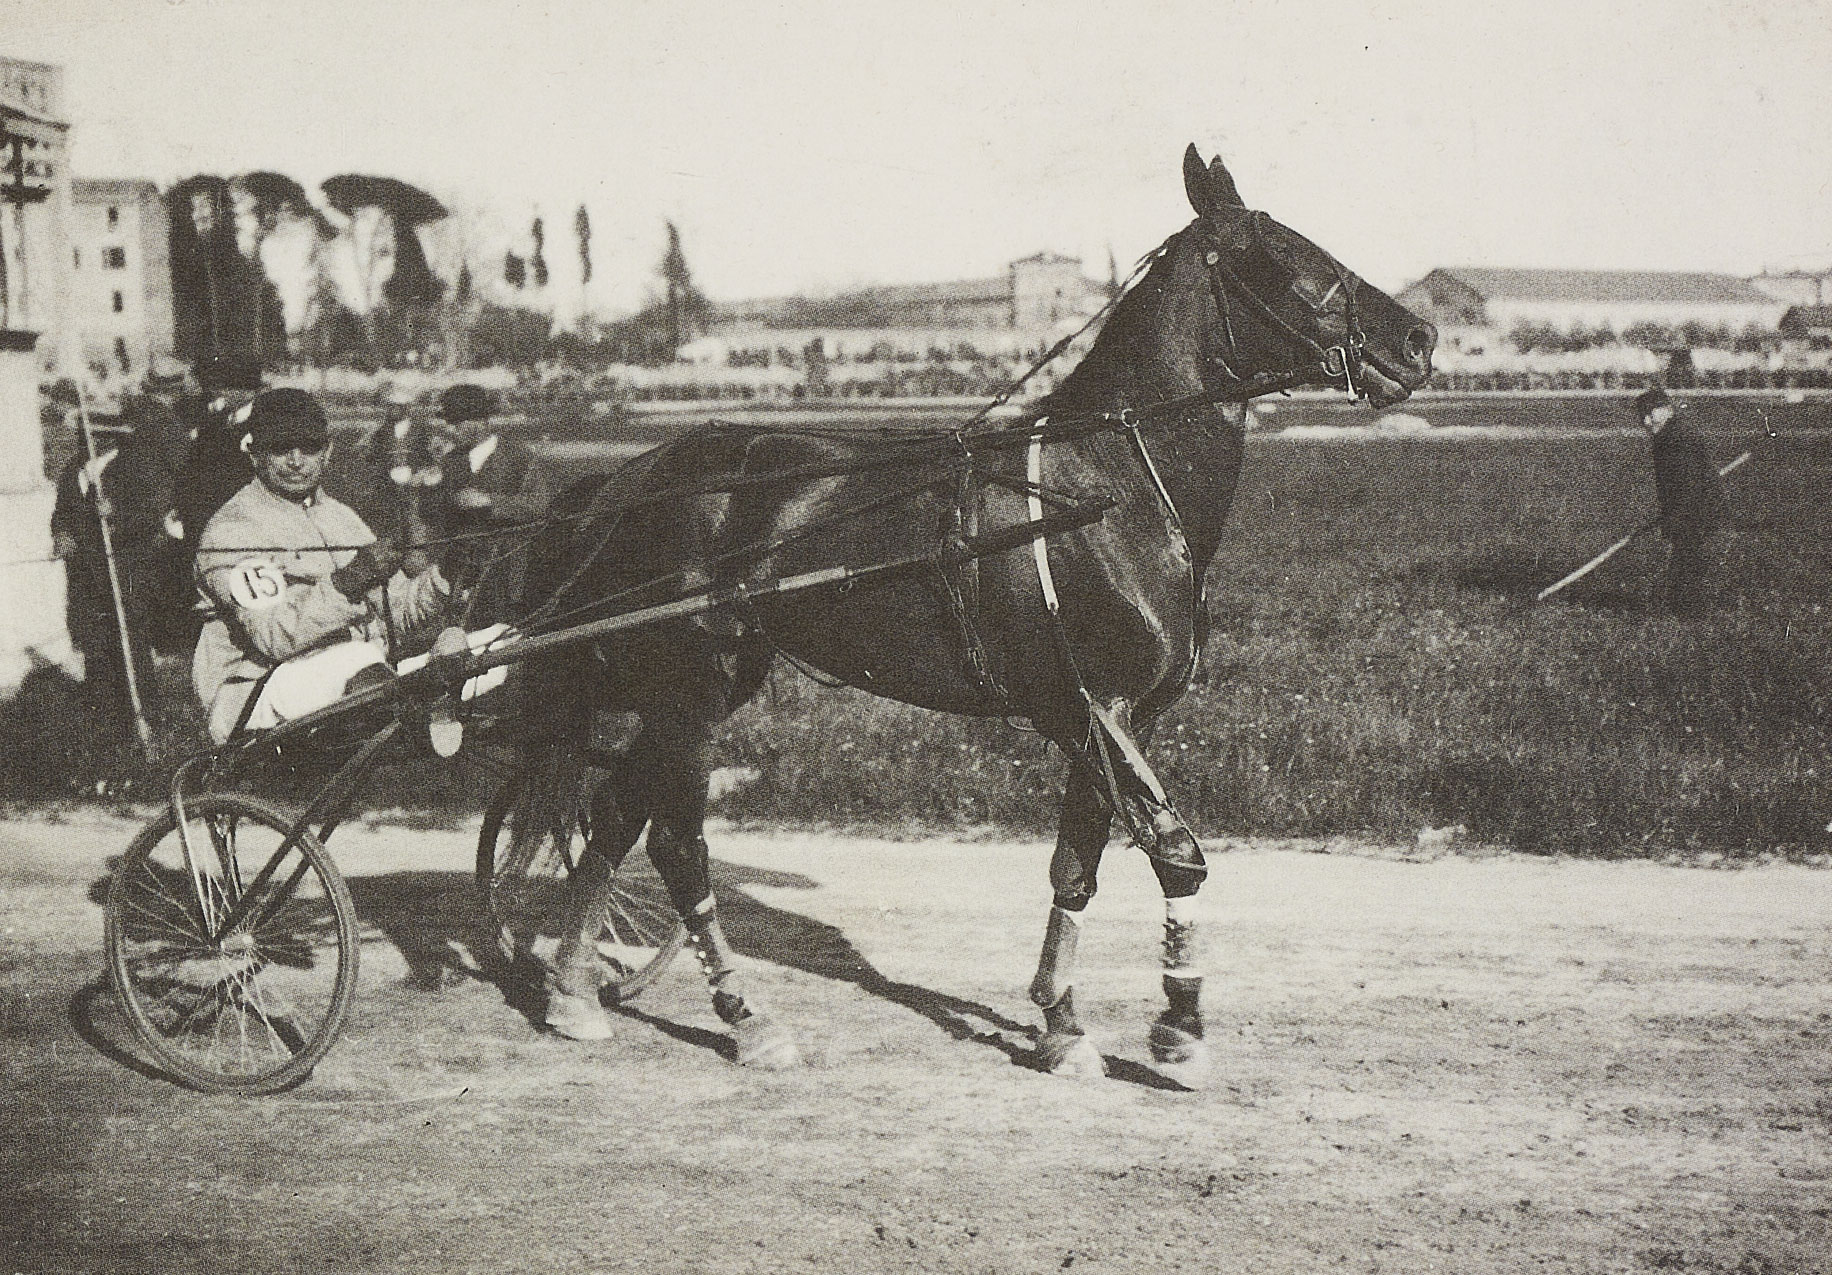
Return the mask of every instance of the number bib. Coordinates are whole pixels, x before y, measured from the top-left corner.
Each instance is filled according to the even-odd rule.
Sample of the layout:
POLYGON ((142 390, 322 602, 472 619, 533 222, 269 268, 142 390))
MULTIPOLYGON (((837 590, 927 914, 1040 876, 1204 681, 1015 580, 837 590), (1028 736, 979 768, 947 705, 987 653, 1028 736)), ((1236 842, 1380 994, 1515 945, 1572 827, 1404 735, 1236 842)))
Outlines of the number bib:
POLYGON ((287 580, 279 565, 270 559, 250 558, 236 564, 229 573, 228 586, 231 598, 238 607, 249 610, 262 610, 278 605, 283 599, 287 580))

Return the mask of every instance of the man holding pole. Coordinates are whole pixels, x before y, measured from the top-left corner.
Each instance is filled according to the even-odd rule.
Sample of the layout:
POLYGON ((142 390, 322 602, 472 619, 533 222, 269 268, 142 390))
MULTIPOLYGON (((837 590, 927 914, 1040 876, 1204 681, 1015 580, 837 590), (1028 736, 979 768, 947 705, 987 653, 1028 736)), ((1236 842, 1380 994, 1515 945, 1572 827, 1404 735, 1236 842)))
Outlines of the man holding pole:
POLYGON ((124 399, 119 423, 105 427, 91 422, 80 396, 73 416, 79 432, 78 451, 59 476, 51 525, 54 553, 66 563, 66 622, 74 645, 83 653, 85 694, 97 720, 132 724, 143 745, 151 745, 146 700, 153 686, 151 649, 169 649, 175 614, 182 618, 182 591, 172 577, 172 542, 166 518, 170 479, 178 455, 188 444, 173 407, 189 388, 184 367, 161 356, 148 372, 139 393, 124 399), (122 439, 117 445, 107 445, 96 436, 105 431, 122 439))
POLYGON ((1728 520, 1728 505, 1723 482, 1698 433, 1680 416, 1665 390, 1654 386, 1635 399, 1635 408, 1652 440, 1652 457, 1659 512, 1659 529, 1670 545, 1664 591, 1667 605, 1674 614, 1687 617, 1704 611, 1709 601, 1709 542, 1728 520))

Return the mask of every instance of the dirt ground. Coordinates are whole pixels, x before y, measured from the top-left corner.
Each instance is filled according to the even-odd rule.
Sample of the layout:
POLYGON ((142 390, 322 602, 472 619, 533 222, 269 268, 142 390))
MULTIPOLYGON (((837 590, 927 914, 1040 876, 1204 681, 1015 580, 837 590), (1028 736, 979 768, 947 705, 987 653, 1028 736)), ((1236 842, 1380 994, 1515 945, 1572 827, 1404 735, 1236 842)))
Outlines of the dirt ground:
POLYGON ((0 1160, 0 1272, 970 1272, 1663 1271, 1832 1272, 1832 876, 1786 865, 1730 871, 1460 854, 1418 857, 1363 846, 1243 846, 1215 856, 1206 903, 1215 1081, 1199 1093, 1170 1089, 1146 1068, 1145 1026, 1160 1006, 1154 962, 1160 903, 1141 857, 1116 846, 1084 936, 1078 996, 1111 1073, 1103 1082, 1059 1081, 1026 1066, 1038 1017, 1024 998, 1047 909, 1046 846, 716 830, 726 923, 764 997, 796 1030, 808 1060, 788 1074, 735 1068, 697 972, 686 958, 616 1020, 615 1039, 586 1047, 538 1031, 533 1006, 469 972, 467 871, 474 828, 418 829, 387 820, 345 830, 334 841, 367 930, 358 1000, 346 1035, 305 1086, 274 1098, 204 1098, 135 1068, 124 1025, 101 983, 101 885, 134 820, 87 812, 0 823, 0 1057, 5 1073, 0 1160))

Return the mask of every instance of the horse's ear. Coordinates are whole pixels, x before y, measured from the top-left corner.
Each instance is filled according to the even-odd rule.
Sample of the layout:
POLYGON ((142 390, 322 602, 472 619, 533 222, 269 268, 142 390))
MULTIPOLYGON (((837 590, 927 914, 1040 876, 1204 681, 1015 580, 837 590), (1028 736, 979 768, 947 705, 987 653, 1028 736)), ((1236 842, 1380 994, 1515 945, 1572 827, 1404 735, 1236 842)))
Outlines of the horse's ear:
POLYGON ((1186 149, 1183 159, 1183 176, 1187 195, 1194 211, 1200 216, 1207 213, 1207 171, 1196 145, 1192 142, 1186 149))
POLYGON ((1200 215, 1214 215, 1226 208, 1245 207, 1233 180, 1218 156, 1208 164, 1204 164, 1196 147, 1192 142, 1186 150, 1183 161, 1183 169, 1186 191, 1193 209, 1200 215))

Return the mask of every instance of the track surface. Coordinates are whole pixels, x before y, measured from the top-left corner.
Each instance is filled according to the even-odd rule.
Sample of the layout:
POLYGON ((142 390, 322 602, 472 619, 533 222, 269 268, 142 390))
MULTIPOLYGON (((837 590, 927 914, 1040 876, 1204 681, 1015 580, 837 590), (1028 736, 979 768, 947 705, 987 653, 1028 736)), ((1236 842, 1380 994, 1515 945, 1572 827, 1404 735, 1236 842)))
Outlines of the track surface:
POLYGON ((202 1098, 132 1068, 121 1020, 99 985, 102 882, 134 821, 84 812, 0 823, 1 1270, 22 1272, 523 1271, 1170 1272, 1832 1271, 1832 877, 1796 866, 1724 871, 1487 856, 1412 857, 1377 847, 1243 846, 1219 855, 1207 890, 1214 1084, 1197 1094, 1165 1088, 1145 1066, 1144 1027, 1160 1006, 1153 963, 1160 904, 1141 857, 1116 846, 1083 941, 1079 995, 1111 1076, 1095 1083, 1059 1082, 1025 1066, 1037 1017, 1024 999, 1047 905, 1046 846, 714 830, 727 925, 765 998, 798 1032, 808 1063, 785 1075, 737 1070, 695 970, 685 960, 618 1020, 614 1040, 585 1048, 540 1033, 531 1004, 472 974, 466 871, 474 830, 355 825, 335 838, 368 933, 356 1010, 346 1036, 303 1088, 271 1099, 202 1098))

